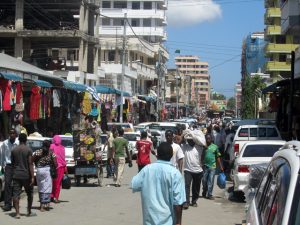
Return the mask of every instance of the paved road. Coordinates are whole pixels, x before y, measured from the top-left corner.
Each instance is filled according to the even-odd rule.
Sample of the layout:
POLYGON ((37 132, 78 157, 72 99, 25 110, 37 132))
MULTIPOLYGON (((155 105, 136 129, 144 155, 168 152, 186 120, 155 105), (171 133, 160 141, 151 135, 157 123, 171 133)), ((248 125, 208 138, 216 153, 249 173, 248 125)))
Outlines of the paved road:
MULTIPOLYGON (((137 193, 133 194, 129 187, 131 177, 138 171, 136 166, 130 168, 126 166, 125 170, 125 174, 122 187, 117 187, 110 186, 112 179, 104 179, 104 187, 96 187, 96 179, 90 179, 88 184, 77 187, 73 186, 70 190, 62 190, 61 197, 62 202, 58 204, 52 205, 53 209, 48 212, 40 212, 37 208, 39 204, 37 195, 34 196, 34 208, 33 212, 37 215, 30 217, 22 216, 20 220, 14 218, 14 211, 8 213, 4 212, 0 212, 0 225, 13 225, 17 224, 28 225, 90 225, 94 224, 101 225, 142 225, 142 213, 140 199, 140 195, 137 193)), ((215 200, 199 199, 197 208, 191 207, 183 212, 183 225, 232 225, 241 224, 244 214, 244 203, 238 203, 227 200, 228 193, 215 187, 215 200)), ((26 214, 26 199, 21 199, 21 213, 26 214)))

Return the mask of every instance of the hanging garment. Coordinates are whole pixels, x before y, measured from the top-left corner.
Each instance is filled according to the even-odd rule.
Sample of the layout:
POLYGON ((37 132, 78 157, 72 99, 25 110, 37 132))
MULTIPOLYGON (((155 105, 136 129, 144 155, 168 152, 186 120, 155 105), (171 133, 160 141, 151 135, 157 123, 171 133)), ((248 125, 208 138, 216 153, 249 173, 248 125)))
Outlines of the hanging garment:
POLYGON ((89 114, 91 111, 92 110, 91 105, 91 94, 90 96, 89 92, 84 92, 84 95, 82 103, 82 112, 87 115, 89 115, 89 114))
POLYGON ((30 118, 31 120, 35 120, 39 119, 39 113, 41 97, 40 92, 40 87, 36 86, 35 86, 31 88, 30 105, 30 118))
POLYGON ((61 107, 60 96, 59 90, 55 89, 53 91, 53 107, 61 107))
POLYGON ((4 79, 0 79, 0 87, 2 91, 3 98, 2 102, 3 106, 3 110, 6 111, 11 111, 10 97, 11 93, 11 82, 8 82, 10 81, 4 79))
POLYGON ((3 100, 2 91, 0 88, 0 114, 3 110, 3 100))
POLYGON ((16 98, 15 111, 18 112, 22 112, 24 109, 23 96, 23 92, 22 85, 19 81, 16 85, 16 98))

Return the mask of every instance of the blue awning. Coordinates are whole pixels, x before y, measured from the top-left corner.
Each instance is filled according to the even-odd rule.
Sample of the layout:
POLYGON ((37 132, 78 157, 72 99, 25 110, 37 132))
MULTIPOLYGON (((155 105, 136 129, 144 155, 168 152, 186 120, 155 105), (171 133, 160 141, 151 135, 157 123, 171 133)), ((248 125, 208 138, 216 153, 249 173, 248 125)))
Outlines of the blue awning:
POLYGON ((138 98, 142 100, 144 100, 148 102, 156 102, 156 98, 152 96, 138 95, 138 98))
POLYGON ((42 87, 49 88, 53 87, 53 85, 46 81, 40 80, 34 80, 34 83, 38 86, 42 87))
POLYGON ((86 85, 70 81, 64 80, 63 81, 64 86, 66 89, 70 89, 71 90, 83 92, 86 91, 87 87, 86 85))
POLYGON ((113 94, 115 93, 115 89, 113 88, 112 88, 105 86, 101 85, 97 85, 95 86, 97 93, 106 94, 113 94))
POLYGON ((20 76, 12 73, 8 73, 2 72, 0 73, 0 77, 3 77, 4 79, 16 81, 23 81, 23 78, 20 76))
MULTIPOLYGON (((127 92, 124 91, 123 94, 124 97, 130 97, 131 95, 127 92)), ((121 90, 115 89, 115 93, 119 95, 121 95, 121 90)))

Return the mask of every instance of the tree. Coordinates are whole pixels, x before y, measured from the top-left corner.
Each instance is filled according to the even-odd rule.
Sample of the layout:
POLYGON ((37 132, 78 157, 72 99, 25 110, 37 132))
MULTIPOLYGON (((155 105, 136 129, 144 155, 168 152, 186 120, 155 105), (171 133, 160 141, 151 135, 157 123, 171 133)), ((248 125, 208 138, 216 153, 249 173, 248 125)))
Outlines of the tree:
POLYGON ((227 109, 230 110, 235 110, 236 106, 236 99, 233 97, 232 97, 228 99, 227 104, 227 109))
POLYGON ((257 103, 256 98, 257 98, 256 94, 256 90, 260 90, 265 87, 265 85, 262 81, 261 77, 257 76, 252 77, 248 76, 245 76, 242 87, 242 100, 241 111, 241 115, 243 119, 247 119, 256 118, 256 114, 255 109, 257 109, 257 103))
POLYGON ((226 100, 226 98, 223 94, 213 93, 211 97, 212 100, 226 100))

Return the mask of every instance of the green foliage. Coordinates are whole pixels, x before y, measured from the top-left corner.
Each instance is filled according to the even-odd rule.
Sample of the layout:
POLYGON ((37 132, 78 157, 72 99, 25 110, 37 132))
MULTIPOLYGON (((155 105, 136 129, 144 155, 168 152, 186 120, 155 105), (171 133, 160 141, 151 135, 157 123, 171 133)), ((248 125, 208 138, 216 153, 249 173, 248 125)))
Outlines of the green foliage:
POLYGON ((230 110, 235 110, 236 104, 236 99, 233 97, 232 97, 228 99, 227 104, 227 109, 230 110))
POLYGON ((211 95, 211 99, 214 100, 226 100, 226 97, 222 94, 214 93, 211 95))
POLYGON ((255 108, 257 108, 258 107, 256 99, 257 99, 257 94, 256 90, 260 90, 266 86, 262 81, 262 79, 258 76, 251 77, 247 75, 243 81, 242 90, 242 98, 241 115, 243 119, 249 119, 254 118, 256 117, 255 112, 255 108))

